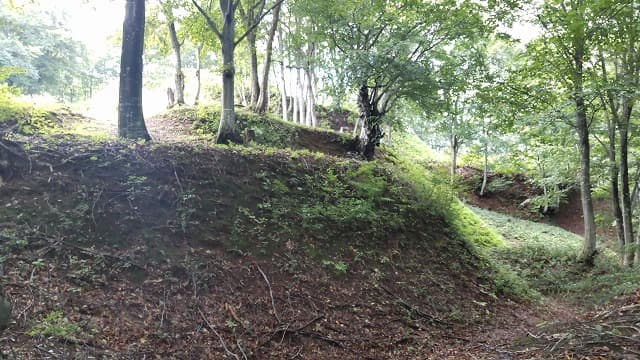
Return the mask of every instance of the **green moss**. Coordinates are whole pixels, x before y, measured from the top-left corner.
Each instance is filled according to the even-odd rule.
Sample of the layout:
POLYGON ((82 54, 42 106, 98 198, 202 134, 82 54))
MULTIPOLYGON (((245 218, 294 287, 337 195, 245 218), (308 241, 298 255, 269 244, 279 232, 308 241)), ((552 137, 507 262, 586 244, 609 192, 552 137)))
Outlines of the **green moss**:
POLYGON ((456 201, 452 207, 448 219, 450 223, 458 234, 475 246, 483 248, 492 247, 505 247, 505 242, 503 237, 499 234, 472 211, 461 203, 456 201))
POLYGON ((37 108, 27 104, 16 101, 8 97, 0 95, 0 123, 4 127, 16 126, 16 130, 20 133, 28 135, 49 133, 59 127, 59 121, 51 111, 47 109, 37 108))

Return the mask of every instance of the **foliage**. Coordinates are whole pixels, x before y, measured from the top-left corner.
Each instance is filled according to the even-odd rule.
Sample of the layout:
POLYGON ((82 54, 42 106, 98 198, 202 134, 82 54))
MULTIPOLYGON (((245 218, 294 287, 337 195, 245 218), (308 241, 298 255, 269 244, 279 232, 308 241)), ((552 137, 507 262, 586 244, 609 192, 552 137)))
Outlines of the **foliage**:
POLYGON ((59 28, 61 21, 52 14, 42 14, 38 12, 30 11, 20 12, 11 10, 11 7, 0 7, 0 66, 12 67, 21 70, 9 76, 7 80, 8 84, 18 88, 28 94, 48 93, 62 100, 74 101, 88 98, 92 91, 101 81, 98 71, 99 67, 93 68, 84 44, 72 39, 68 30, 59 28))
POLYGON ((62 340, 73 341, 78 341, 78 337, 82 334, 81 328, 63 315, 62 311, 52 311, 38 323, 29 330, 28 335, 34 337, 38 336, 51 337, 55 337, 62 340))

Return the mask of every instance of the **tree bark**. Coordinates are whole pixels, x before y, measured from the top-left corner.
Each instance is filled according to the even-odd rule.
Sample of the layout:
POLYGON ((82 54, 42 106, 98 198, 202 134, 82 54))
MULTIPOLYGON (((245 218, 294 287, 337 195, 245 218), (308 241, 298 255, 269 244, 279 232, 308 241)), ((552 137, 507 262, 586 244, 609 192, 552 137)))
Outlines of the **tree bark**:
POLYGON ((617 161, 616 152, 618 151, 616 147, 616 129, 615 122, 611 119, 608 120, 609 144, 609 148, 608 153, 609 157, 611 196, 614 217, 616 224, 616 231, 620 253, 624 262, 624 255, 625 235, 623 215, 621 206, 619 186, 619 167, 617 161))
POLYGON ((294 82, 292 88, 293 89, 292 96, 292 121, 295 123, 300 123, 300 113, 299 109, 298 92, 298 87, 296 82, 294 82))
MULTIPOLYGON (((175 61, 175 73, 174 77, 175 87, 175 99, 177 105, 185 105, 184 94, 184 89, 185 85, 184 76, 182 69, 181 46, 182 46, 178 39, 174 21, 170 20, 168 24, 172 48, 174 53, 175 61)), ((171 10, 167 8, 166 12, 167 16, 172 16, 171 10)))
POLYGON ((287 94, 286 87, 286 82, 285 67, 284 62, 283 60, 280 64, 280 69, 282 78, 281 87, 281 101, 282 119, 284 122, 288 121, 288 117, 289 107, 287 94))
POLYGON ((126 0, 126 6, 125 19, 123 25, 123 34, 120 76, 118 130, 119 136, 125 138, 151 140, 145 124, 142 109, 142 81, 144 38, 145 14, 145 0, 126 0))
POLYGON ((450 134, 450 144, 451 158, 450 169, 451 181, 454 182, 457 171, 457 161, 459 145, 459 140, 457 135, 456 134, 452 134, 451 136, 450 134))
POLYGON ((197 49, 196 60, 197 64, 196 73, 197 87, 195 96, 194 101, 194 105, 198 105, 200 100, 201 86, 201 80, 202 58, 202 54, 204 46, 204 42, 202 42, 198 44, 197 49))
POLYGON ((369 94, 369 88, 366 84, 362 84, 359 89, 358 96, 359 117, 362 125, 357 144, 358 150, 363 157, 367 160, 373 160, 375 153, 375 148, 379 145, 380 141, 384 135, 381 126, 382 115, 377 107, 376 94, 369 94))
POLYGON ((583 68, 584 46, 585 44, 583 32, 575 36, 573 40, 573 59, 574 63, 573 76, 573 89, 575 108, 576 128, 579 140, 578 145, 580 156, 580 174, 581 200, 583 212, 584 230, 584 241, 581 256, 581 260, 589 265, 593 265, 596 252, 596 235, 595 220, 591 190, 590 167, 590 152, 589 131, 583 85, 583 68))
POLYGON ((627 115, 627 105, 623 103, 623 112, 621 121, 618 127, 620 141, 619 152, 619 166, 621 190, 621 207, 623 223, 624 245, 624 253, 623 265, 632 266, 634 262, 634 250, 627 248, 634 243, 631 202, 628 161, 628 131, 631 112, 627 115))
POLYGON ((273 18, 271 26, 268 33, 268 37, 266 47, 266 51, 262 81, 260 87, 260 94, 258 98, 258 104, 257 108, 258 112, 262 114, 265 113, 269 105, 269 73, 272 61, 273 44, 276 33, 278 27, 281 7, 279 3, 274 9, 273 18))
POLYGON ((297 97, 299 116, 299 123, 305 124, 306 120, 306 103, 304 93, 304 87, 303 83, 304 81, 301 76, 301 69, 297 67, 296 72, 296 79, 297 97))
POLYGON ((316 103, 315 96, 313 90, 313 73, 309 68, 305 68, 306 79, 307 91, 307 125, 313 127, 317 127, 317 117, 315 111, 316 103))
POLYGON ((485 193, 488 181, 488 147, 485 139, 484 150, 483 171, 483 178, 481 187, 479 196, 480 195, 481 197, 485 195, 485 193))
POLYGON ((249 68, 250 72, 250 98, 249 107, 252 109, 256 109, 260 92, 260 88, 258 72, 257 45, 256 47, 256 36, 254 32, 250 32, 247 36, 247 47, 249 52, 250 66, 249 68))
POLYGON ((221 119, 218 132, 216 139, 216 143, 220 144, 237 143, 242 143, 241 135, 237 128, 234 108, 235 102, 234 75, 235 76, 234 52, 235 48, 235 23, 234 14, 235 10, 234 5, 231 0, 220 0, 220 6, 223 17, 223 25, 220 38, 222 47, 223 58, 222 81, 222 108, 221 119))

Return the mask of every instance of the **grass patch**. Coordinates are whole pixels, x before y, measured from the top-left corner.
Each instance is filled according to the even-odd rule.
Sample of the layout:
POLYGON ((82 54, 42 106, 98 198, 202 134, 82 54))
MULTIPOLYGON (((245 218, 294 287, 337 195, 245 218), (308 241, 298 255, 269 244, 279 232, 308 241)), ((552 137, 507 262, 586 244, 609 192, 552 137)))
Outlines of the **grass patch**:
POLYGON ((603 304, 618 296, 631 294, 637 290, 640 283, 640 273, 620 266, 616 254, 607 249, 601 248, 594 267, 589 269, 577 260, 582 244, 582 237, 553 226, 514 218, 501 214, 477 208, 471 208, 474 212, 503 236, 507 246, 488 248, 486 254, 523 278, 531 288, 545 295, 560 296, 577 305, 591 306, 603 304))
MULTIPOLYGON (((328 152, 316 138, 324 138, 326 142, 343 144, 346 149, 354 146, 352 137, 348 134, 340 134, 333 131, 315 128, 311 128, 291 122, 285 122, 273 114, 260 115, 244 109, 236 109, 236 119, 239 131, 243 134, 246 129, 251 129, 255 135, 255 143, 265 147, 297 149, 307 148, 313 151, 328 152), (317 148, 312 147, 317 144, 317 148)), ((204 105, 196 107, 184 107, 172 109, 166 112, 164 116, 192 120, 192 129, 199 135, 203 137, 214 137, 218 130, 221 113, 219 105, 204 105)))
POLYGON ((64 341, 78 341, 78 337, 82 334, 82 330, 79 326, 68 319, 69 318, 64 317, 62 311, 53 311, 41 320, 42 321, 33 326, 27 334, 33 337, 41 336, 44 337, 54 337, 64 341))

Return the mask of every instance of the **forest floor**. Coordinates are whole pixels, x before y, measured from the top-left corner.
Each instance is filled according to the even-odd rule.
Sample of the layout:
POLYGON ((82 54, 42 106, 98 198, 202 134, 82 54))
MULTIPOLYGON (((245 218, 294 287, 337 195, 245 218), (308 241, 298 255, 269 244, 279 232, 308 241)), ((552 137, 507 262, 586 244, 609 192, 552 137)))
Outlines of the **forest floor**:
MULTIPOLYGON (((5 357, 22 359, 504 359, 640 359, 640 292, 632 293, 601 305, 572 303, 563 293, 545 295, 539 300, 514 300, 489 292, 473 260, 459 260, 447 236, 438 233, 438 220, 424 225, 434 242, 424 246, 392 238, 373 253, 354 244, 342 258, 322 255, 321 246, 306 238, 300 243, 286 241, 270 256, 253 255, 240 249, 229 249, 221 230, 230 231, 243 225, 239 218, 227 218, 223 202, 235 199, 253 210, 258 197, 280 186, 268 180, 327 172, 325 162, 344 162, 352 148, 322 134, 306 133, 301 145, 346 157, 326 158, 302 154, 294 165, 290 154, 255 149, 250 156, 235 148, 213 150, 191 130, 191 122, 180 117, 158 116, 146 123, 157 143, 170 142, 171 146, 154 148, 108 141, 97 143, 76 138, 58 138, 54 144, 38 138, 14 139, 26 157, 0 186, 0 238, 2 245, 2 284, 13 305, 14 322, 0 340, 0 347, 5 357), (219 184, 257 191, 252 194, 214 192, 206 175, 221 179, 219 184), (191 210, 208 201, 221 211, 200 217, 191 210), (202 230, 212 218, 229 220, 218 229, 202 230), (76 232, 97 237, 86 241, 70 240, 76 232)), ((479 206, 518 216, 518 207, 490 198, 469 201, 479 206)), ((89 119, 77 119, 72 126, 113 137, 114 128, 94 125, 89 119)), ((255 224, 250 235, 260 239, 268 229, 254 213, 243 220, 255 224)), ((569 229, 578 222, 573 215, 555 220, 569 229)))

